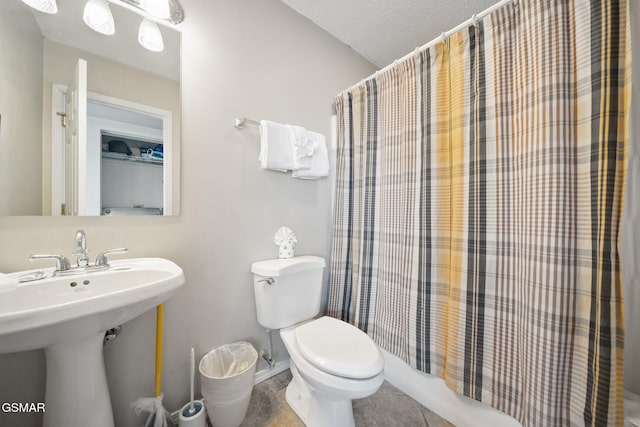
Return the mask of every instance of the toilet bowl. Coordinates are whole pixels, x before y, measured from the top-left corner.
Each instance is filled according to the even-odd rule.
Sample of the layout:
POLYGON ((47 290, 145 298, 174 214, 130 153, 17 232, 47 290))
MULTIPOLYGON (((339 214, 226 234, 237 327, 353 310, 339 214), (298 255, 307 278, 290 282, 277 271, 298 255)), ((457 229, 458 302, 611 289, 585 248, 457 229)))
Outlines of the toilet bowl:
POLYGON ((306 425, 311 427, 330 426, 350 427, 354 425, 351 400, 363 398, 371 395, 377 391, 384 381, 383 369, 384 363, 382 353, 368 336, 348 323, 329 317, 322 318, 281 330, 280 334, 290 356, 290 365, 293 378, 286 391, 286 401, 306 425))
POLYGON ((346 322, 327 316, 313 319, 319 313, 322 296, 322 274, 325 264, 323 257, 303 256, 291 258, 260 261, 252 265, 258 322, 267 329, 278 329, 290 357, 290 366, 293 378, 286 391, 286 399, 288 404, 308 427, 350 427, 355 426, 352 409, 352 399, 364 398, 376 392, 384 381, 383 371, 384 363, 383 355, 375 343, 362 331, 346 322))

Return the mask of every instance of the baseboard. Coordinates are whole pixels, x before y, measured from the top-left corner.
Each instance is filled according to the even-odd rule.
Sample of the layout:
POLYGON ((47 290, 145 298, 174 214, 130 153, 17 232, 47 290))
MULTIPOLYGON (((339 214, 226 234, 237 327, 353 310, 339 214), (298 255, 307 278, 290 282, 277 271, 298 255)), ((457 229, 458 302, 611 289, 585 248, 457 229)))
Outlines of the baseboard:
MULTIPOLYGON (((273 368, 269 369, 268 367, 262 369, 256 372, 254 384, 258 384, 288 369, 289 369, 289 359, 284 360, 276 362, 273 368)), ((263 364, 265 363, 260 363, 260 358, 257 363, 263 364)))

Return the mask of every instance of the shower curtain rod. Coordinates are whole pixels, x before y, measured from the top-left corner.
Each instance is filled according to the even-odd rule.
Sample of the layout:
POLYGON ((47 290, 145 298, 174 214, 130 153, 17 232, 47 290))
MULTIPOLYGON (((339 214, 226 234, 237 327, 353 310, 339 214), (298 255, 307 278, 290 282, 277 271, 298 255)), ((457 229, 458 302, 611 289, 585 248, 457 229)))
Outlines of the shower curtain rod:
POLYGON ((518 4, 518 0, 502 0, 479 13, 474 15, 469 19, 455 27, 451 30, 444 32, 438 37, 417 48, 411 52, 399 59, 394 60, 392 63, 377 71, 348 88, 343 92, 348 92, 365 82, 374 78, 381 73, 386 71, 400 62, 408 59, 438 42, 442 42, 451 35, 477 22, 478 20, 510 3, 518 4))

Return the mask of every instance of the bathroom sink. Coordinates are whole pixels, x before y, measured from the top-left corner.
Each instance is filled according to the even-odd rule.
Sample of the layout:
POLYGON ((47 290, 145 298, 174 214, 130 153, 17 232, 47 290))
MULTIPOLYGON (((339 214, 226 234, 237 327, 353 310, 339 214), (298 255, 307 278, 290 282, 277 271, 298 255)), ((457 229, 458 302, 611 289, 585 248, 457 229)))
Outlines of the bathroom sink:
POLYGON ((44 427, 84 427, 89 419, 93 427, 114 427, 114 422, 103 357, 104 332, 136 317, 169 299, 185 281, 182 269, 170 261, 158 257, 111 261, 107 270, 55 276, 53 269, 24 271, 3 276, 10 284, 0 281, 0 354, 44 348, 47 367, 45 401, 46 409, 43 421, 44 427), (37 271, 44 271, 45 278, 17 284, 17 279, 25 277, 38 277, 37 271))
MULTIPOLYGON (((74 275, 48 277, 34 281, 0 287, 0 353, 15 352, 43 348, 85 335, 91 335, 125 323, 168 299, 184 282, 183 270, 172 262, 161 258, 142 258, 112 261, 108 270, 74 275)), ((37 270, 8 274, 7 278, 16 279, 37 270)), ((47 274, 53 270, 44 270, 47 274)))

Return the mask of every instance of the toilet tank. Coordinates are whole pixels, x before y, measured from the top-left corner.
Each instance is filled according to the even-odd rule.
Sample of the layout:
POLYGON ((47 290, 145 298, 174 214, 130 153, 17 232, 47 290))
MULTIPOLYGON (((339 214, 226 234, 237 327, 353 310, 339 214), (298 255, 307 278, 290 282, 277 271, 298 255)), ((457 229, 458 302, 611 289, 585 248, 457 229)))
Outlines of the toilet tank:
POLYGON ((324 258, 316 256, 300 256, 287 259, 274 259, 256 262, 252 264, 252 269, 258 323, 269 329, 279 329, 293 325, 307 319, 311 319, 319 313, 322 296, 322 280, 325 263, 324 258))

